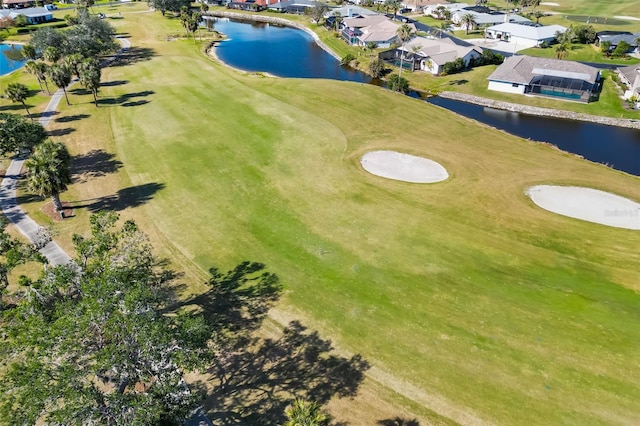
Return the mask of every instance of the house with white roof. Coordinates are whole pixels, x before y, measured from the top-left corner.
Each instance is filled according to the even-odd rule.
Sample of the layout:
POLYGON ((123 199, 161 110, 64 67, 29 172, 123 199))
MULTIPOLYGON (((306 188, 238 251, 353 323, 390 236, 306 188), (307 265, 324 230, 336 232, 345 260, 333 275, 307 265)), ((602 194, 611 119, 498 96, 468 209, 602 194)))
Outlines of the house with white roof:
POLYGON ((508 58, 488 77, 489 82, 488 89, 509 93, 535 95, 565 100, 571 100, 585 103, 595 99, 601 87, 600 72, 597 68, 573 61, 519 55, 515 55, 508 58))
POLYGON ((439 8, 443 8, 447 10, 452 13, 458 10, 462 9, 466 7, 470 7, 470 5, 465 3, 447 3, 442 2, 435 4, 429 4, 422 9, 424 14, 435 18, 440 19, 439 13, 438 12, 439 8))
MULTIPOLYGON (((341 35, 350 45, 364 46, 368 43, 375 43, 378 48, 386 48, 399 41, 397 34, 400 24, 393 22, 383 15, 376 15, 372 16, 358 17, 343 19, 341 35)), ((416 31, 415 24, 408 24, 412 31, 416 31)))
POLYGON ((482 56, 482 49, 476 46, 470 45, 465 46, 459 45, 453 40, 449 38, 437 39, 422 37, 414 37, 403 45, 393 50, 381 53, 379 57, 384 60, 394 62, 394 64, 399 64, 401 59, 404 67, 407 67, 413 70, 420 70, 428 72, 434 75, 438 75, 442 73, 444 64, 455 61, 455 60, 461 58, 468 67, 471 60, 482 56))
POLYGON ((538 47, 546 42, 550 43, 556 40, 556 34, 567 32, 567 28, 560 25, 539 26, 533 25, 526 25, 514 23, 503 23, 485 29, 484 33, 486 38, 506 41, 511 42, 523 47, 538 47))
POLYGON ((326 18, 328 18, 338 13, 344 18, 348 18, 360 16, 362 17, 369 16, 380 15, 376 12, 359 6, 352 5, 348 5, 342 7, 331 9, 323 16, 326 18))
POLYGON ((45 7, 31 7, 33 8, 17 9, 0 9, 0 17, 6 18, 7 17, 15 20, 19 15, 24 15, 27 19, 28 24, 37 24, 47 22, 53 20, 53 13, 45 7))
POLYGON ((460 29, 465 29, 463 23, 463 17, 468 14, 473 16, 475 24, 473 29, 488 27, 503 23, 529 23, 533 22, 528 19, 516 14, 493 11, 489 11, 488 8, 480 7, 469 7, 465 8, 459 9, 452 13, 451 20, 456 27, 460 29))

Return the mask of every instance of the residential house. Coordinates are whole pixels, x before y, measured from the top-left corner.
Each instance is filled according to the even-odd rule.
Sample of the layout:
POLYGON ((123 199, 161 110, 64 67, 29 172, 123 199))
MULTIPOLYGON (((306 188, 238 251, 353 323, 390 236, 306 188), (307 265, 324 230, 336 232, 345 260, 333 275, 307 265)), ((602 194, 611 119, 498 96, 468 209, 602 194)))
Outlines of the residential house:
POLYGON ((451 20, 458 29, 466 29, 463 23, 463 17, 468 14, 472 15, 474 20, 475 24, 473 29, 484 28, 503 23, 528 23, 532 22, 528 19, 516 14, 493 11, 483 7, 467 7, 465 8, 459 9, 452 13, 451 20))
POLYGON ((537 24, 529 25, 514 23, 503 23, 485 29, 484 34, 486 38, 507 41, 522 47, 538 47, 545 43, 551 43, 556 40, 556 34, 566 32, 567 28, 560 25, 554 25, 544 26, 537 24))
MULTIPOLYGON (((385 21, 389 21, 388 17, 378 14, 374 15, 364 16, 359 16, 350 18, 346 18, 342 21, 341 28, 342 29, 341 33, 346 42, 351 45, 359 45, 359 38, 363 33, 361 29, 372 26, 385 21)), ((331 19, 333 17, 329 17, 327 20, 331 19)))
POLYGON ((482 49, 476 46, 468 45, 460 45, 450 38, 436 39, 421 37, 414 37, 403 45, 393 50, 382 52, 379 56, 382 60, 391 61, 397 66, 402 62, 404 67, 414 70, 420 70, 428 72, 434 75, 438 75, 442 73, 444 64, 448 62, 452 62, 461 57, 467 67, 473 58, 478 58, 482 56, 482 49))
POLYGON ((34 7, 36 6, 36 1, 34 0, 3 0, 2 3, 2 8, 9 9, 18 9, 34 7))
POLYGON ((424 14, 435 18, 440 19, 439 13, 438 12, 440 7, 441 7, 447 10, 452 14, 457 11, 466 7, 470 7, 470 5, 465 3, 445 3, 441 1, 439 3, 426 5, 423 9, 424 14))
POLYGON ((488 77, 489 82, 488 89, 510 93, 525 94, 552 97, 559 99, 586 102, 596 99, 601 87, 600 73, 598 69, 578 62, 527 56, 515 55, 508 58, 488 77))
POLYGON ((627 87, 622 98, 628 100, 636 98, 636 108, 640 108, 640 64, 637 64, 624 67, 619 67, 617 70, 620 82, 621 82, 627 87))
MULTIPOLYGON (((358 41, 356 44, 363 47, 370 43, 375 43, 377 48, 388 48, 395 43, 399 43, 398 31, 400 25, 389 20, 386 20, 360 29, 361 34, 357 37, 358 41)), ((411 28, 412 32, 416 32, 415 24, 406 24, 411 28)))
POLYGON ((376 12, 362 7, 352 5, 348 5, 338 8, 331 9, 323 16, 326 18, 333 16, 338 12, 343 18, 362 17, 380 15, 376 12))
POLYGON ((15 20, 19 15, 24 15, 27 19, 28 24, 37 24, 47 22, 53 20, 53 12, 44 7, 31 7, 33 8, 19 9, 14 9, 0 10, 0 17, 7 17, 15 20))
POLYGON ((630 47, 627 53, 640 53, 640 32, 637 33, 605 31, 597 33, 596 41, 598 45, 603 42, 609 42, 610 46, 609 50, 612 51, 616 48, 621 41, 624 41, 628 43, 630 47))
POLYGON ((301 15, 305 13, 309 9, 315 6, 316 2, 312 0, 287 0, 283 1, 280 1, 276 3, 268 5, 268 9, 274 11, 282 13, 298 14, 301 15))

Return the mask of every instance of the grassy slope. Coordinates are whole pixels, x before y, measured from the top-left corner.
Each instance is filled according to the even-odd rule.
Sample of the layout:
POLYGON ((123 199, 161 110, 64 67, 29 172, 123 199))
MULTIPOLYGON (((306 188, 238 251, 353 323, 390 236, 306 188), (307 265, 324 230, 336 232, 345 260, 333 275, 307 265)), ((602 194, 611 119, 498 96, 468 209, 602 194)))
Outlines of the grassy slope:
MULTIPOLYGON (((385 386, 407 393, 406 381, 434 398, 411 397, 425 402, 426 410, 405 402, 414 414, 429 417, 429 409, 464 422, 477 418, 503 423, 635 423, 640 422, 637 353, 639 349, 638 310, 637 234, 565 218, 537 209, 522 193, 527 186, 539 183, 577 184, 601 188, 637 199, 638 179, 577 158, 549 147, 515 138, 425 104, 366 85, 326 81, 272 79, 238 74, 203 58, 192 42, 163 42, 159 34, 176 29, 157 15, 129 15, 116 23, 130 31, 134 45, 155 48, 157 56, 132 66, 105 69, 103 80, 126 83, 102 88, 104 98, 152 90, 145 105, 92 108, 89 97, 76 97, 75 106, 63 109, 63 115, 91 114, 72 125, 77 130, 64 137, 76 154, 98 148, 117 153, 125 168, 74 186, 66 196, 81 199, 112 194, 124 187, 154 183, 165 185, 146 202, 122 212, 141 221, 158 247, 195 278, 214 263, 224 268, 246 259, 262 261, 281 276, 287 292, 278 312, 299 312, 346 351, 361 352, 382 374, 373 375, 385 386), (400 150, 435 159, 447 167, 453 178, 439 185, 414 185, 380 179, 362 171, 357 161, 362 153, 379 148, 400 150)), ((372 413, 343 411, 355 425, 372 413)), ((78 208, 77 224, 86 221, 87 213, 78 208)), ((74 227, 65 221, 62 230, 74 227)))

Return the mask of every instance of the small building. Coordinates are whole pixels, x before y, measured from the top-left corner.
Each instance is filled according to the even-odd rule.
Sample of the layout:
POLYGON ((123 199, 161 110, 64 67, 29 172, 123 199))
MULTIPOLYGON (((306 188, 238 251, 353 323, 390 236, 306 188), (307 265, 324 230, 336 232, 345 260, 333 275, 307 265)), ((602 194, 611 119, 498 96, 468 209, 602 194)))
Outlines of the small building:
POLYGON ((629 66, 617 68, 617 71, 620 82, 624 84, 627 87, 622 98, 626 100, 636 99, 636 108, 640 108, 640 64, 636 64, 629 66))
POLYGON ((468 14, 473 16, 475 24, 473 29, 490 27, 502 23, 531 23, 532 21, 519 15, 495 11, 485 12, 487 11, 478 12, 476 7, 470 7, 466 8, 463 8, 456 11, 452 14, 451 20, 455 26, 461 29, 466 29, 463 24, 463 17, 468 14))
POLYGON ((471 59, 482 57, 482 49, 476 46, 470 45, 459 45, 451 38, 435 39, 423 37, 414 37, 402 46, 395 49, 380 53, 379 57, 384 60, 391 61, 396 65, 400 65, 401 61, 404 68, 428 72, 434 75, 438 75, 442 73, 444 64, 454 61, 460 57, 464 61, 465 66, 469 66, 471 59))
POLYGON ((27 19, 28 24, 38 24, 51 21, 53 18, 53 12, 44 7, 30 7, 32 8, 20 9, 8 9, 0 10, 0 17, 6 18, 6 17, 10 18, 14 20, 20 15, 24 15, 27 19))
POLYGON ((348 5, 342 7, 331 9, 323 16, 326 18, 333 16, 338 12, 343 18, 360 17, 372 16, 379 15, 378 13, 372 10, 357 6, 352 5, 348 5))
POLYGON ((488 78, 489 82, 488 89, 509 93, 544 96, 565 100, 571 100, 586 103, 596 99, 601 87, 600 73, 598 69, 578 62, 554 59, 517 55, 507 58, 488 78))
POLYGON ((448 10, 452 14, 457 11, 466 7, 470 7, 470 5, 465 3, 445 3, 443 0, 435 4, 430 4, 426 5, 423 9, 424 14, 435 18, 440 20, 439 10, 444 9, 448 10))
POLYGON ((618 45, 621 41, 625 41, 630 47, 626 53, 640 53, 640 45, 639 41, 640 36, 640 32, 636 33, 624 32, 614 32, 612 31, 604 32, 605 31, 597 33, 596 40, 598 45, 603 42, 609 42, 610 44, 609 50, 611 51, 615 50, 618 45))
POLYGON ((309 9, 313 8, 317 2, 310 0, 286 0, 284 1, 280 1, 276 3, 267 5, 269 10, 284 13, 296 14, 303 15, 309 9))
MULTIPOLYGON (((385 21, 389 21, 388 17, 378 14, 365 16, 359 16, 343 19, 341 27, 342 31, 341 32, 342 37, 349 45, 359 45, 360 41, 359 37, 363 34, 362 28, 370 27, 385 21)), ((334 16, 330 16, 326 20, 332 19, 334 16)))
POLYGON ((5 0, 3 1, 2 2, 2 7, 6 9, 19 9, 35 7, 36 5, 36 1, 34 0, 5 0))
POLYGON ((560 25, 551 25, 547 26, 537 25, 528 25, 513 23, 503 23, 485 29, 484 34, 486 38, 511 42, 523 47, 538 47, 545 43, 551 43, 555 41, 557 34, 566 32, 567 28, 560 25))

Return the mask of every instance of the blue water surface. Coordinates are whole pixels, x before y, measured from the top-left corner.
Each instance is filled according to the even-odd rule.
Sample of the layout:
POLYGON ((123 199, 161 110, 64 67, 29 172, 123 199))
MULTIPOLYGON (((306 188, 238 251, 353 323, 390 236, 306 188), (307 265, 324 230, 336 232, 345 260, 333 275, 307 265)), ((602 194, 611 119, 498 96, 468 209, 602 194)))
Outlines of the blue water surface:
POLYGON ((20 45, 12 44, 0 44, 0 63, 0 75, 4 75, 14 71, 22 67, 26 61, 24 60, 18 61, 7 58, 7 54, 11 51, 21 51, 22 47, 20 45))

